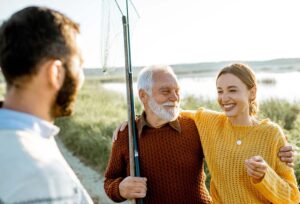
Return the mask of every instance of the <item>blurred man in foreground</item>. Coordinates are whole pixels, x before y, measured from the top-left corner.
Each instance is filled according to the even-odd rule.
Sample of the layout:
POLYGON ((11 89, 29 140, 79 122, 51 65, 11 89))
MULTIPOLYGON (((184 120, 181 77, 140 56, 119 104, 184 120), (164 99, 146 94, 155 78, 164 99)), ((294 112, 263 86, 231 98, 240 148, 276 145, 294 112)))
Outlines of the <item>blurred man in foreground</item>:
POLYGON ((72 108, 77 92, 83 81, 83 76, 81 54, 77 39, 79 32, 79 26, 63 14, 47 8, 37 7, 28 7, 15 13, 6 21, 2 25, 0 29, 0 64, 7 86, 7 92, 0 113, 0 203, 92 203, 91 199, 61 154, 53 137, 60 131, 53 123, 54 119, 61 116, 69 116, 72 112, 72 108))

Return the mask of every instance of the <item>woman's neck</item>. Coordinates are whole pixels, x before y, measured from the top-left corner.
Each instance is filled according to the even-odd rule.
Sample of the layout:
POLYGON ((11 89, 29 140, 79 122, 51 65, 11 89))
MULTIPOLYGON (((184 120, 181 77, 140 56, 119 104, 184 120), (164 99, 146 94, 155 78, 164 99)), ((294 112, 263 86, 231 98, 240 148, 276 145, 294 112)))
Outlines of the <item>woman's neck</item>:
POLYGON ((232 122, 230 123, 234 125, 247 126, 253 126, 255 124, 255 120, 254 117, 253 117, 249 115, 242 117, 228 117, 230 122, 232 122))

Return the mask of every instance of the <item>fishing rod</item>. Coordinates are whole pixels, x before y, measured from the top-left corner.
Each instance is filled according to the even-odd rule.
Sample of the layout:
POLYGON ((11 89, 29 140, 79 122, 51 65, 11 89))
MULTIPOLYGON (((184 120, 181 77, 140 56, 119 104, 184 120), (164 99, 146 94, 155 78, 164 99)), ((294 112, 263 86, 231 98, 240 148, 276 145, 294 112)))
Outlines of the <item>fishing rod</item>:
MULTIPOLYGON (((130 176, 140 177, 140 171, 139 158, 138 147, 136 127, 135 120, 134 97, 132 85, 133 84, 132 79, 132 72, 131 55, 130 36, 129 23, 128 0, 126 0, 126 15, 124 15, 117 1, 115 1, 122 15, 123 32, 124 40, 125 65, 126 81, 127 94, 128 116, 128 127, 129 147, 130 169, 130 176)), ((133 199, 131 204, 143 204, 143 199, 133 199)), ((135 7, 133 6, 135 10, 137 12, 135 7)))

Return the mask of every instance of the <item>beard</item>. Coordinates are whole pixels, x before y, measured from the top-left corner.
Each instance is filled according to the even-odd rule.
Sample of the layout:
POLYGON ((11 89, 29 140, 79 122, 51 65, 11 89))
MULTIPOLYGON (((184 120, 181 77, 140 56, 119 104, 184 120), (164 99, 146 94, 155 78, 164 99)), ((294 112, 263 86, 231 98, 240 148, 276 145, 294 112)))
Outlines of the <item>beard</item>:
POLYGON ((54 118, 59 117, 68 116, 72 114, 73 112, 73 108, 75 100, 77 95, 78 79, 77 79, 72 75, 68 66, 66 64, 65 69, 65 77, 63 85, 59 91, 56 97, 55 102, 52 109, 52 115, 54 118))
POLYGON ((164 107, 170 106, 174 106, 176 104, 173 102, 166 102, 162 104, 158 104, 155 100, 154 98, 150 97, 148 104, 150 109, 151 109, 153 113, 161 119, 167 122, 170 122, 176 120, 179 115, 179 104, 175 107, 171 109, 165 109, 164 107))

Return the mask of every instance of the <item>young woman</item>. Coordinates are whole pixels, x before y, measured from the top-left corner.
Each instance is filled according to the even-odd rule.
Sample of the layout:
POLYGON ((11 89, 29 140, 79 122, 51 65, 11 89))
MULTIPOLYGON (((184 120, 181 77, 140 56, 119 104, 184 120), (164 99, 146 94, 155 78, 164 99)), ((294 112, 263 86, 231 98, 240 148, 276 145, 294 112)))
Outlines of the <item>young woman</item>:
POLYGON ((280 203, 284 204, 291 203, 299 203, 300 198, 296 180, 293 169, 289 167, 278 158, 277 153, 281 147, 286 144, 286 139, 280 127, 276 124, 267 119, 259 120, 255 117, 257 112, 256 96, 257 84, 255 76, 251 69, 245 65, 241 64, 233 64, 222 69, 217 77, 216 84, 218 95, 218 102, 224 113, 211 111, 201 108, 195 112, 183 112, 182 114, 193 118, 197 126, 204 152, 205 157, 211 176, 210 192, 214 203, 280 203))

